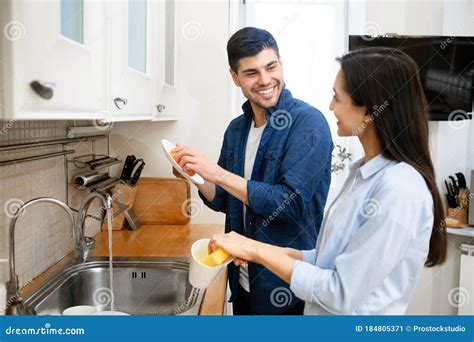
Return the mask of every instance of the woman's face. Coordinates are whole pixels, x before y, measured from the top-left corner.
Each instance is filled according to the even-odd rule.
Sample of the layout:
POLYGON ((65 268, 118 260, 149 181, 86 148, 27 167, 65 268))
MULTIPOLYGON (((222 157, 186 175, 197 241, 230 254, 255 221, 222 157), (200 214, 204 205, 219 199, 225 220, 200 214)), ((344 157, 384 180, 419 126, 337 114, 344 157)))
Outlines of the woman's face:
POLYGON ((353 104, 350 94, 345 91, 345 81, 342 69, 340 69, 336 77, 333 88, 334 92, 333 98, 330 104, 329 109, 334 112, 334 114, 337 119, 338 132, 336 133, 340 136, 359 136, 370 123, 370 116, 365 114, 367 111, 365 106, 360 107, 353 104))

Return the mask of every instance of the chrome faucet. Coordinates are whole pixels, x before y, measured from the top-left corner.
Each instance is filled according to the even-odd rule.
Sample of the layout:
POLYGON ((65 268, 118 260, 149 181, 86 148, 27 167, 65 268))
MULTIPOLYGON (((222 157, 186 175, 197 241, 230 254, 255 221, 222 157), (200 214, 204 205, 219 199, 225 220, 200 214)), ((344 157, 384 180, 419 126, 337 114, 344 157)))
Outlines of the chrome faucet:
POLYGON ((95 244, 95 240, 91 237, 84 236, 84 227, 87 211, 93 199, 97 197, 101 199, 104 206, 107 210, 112 209, 112 197, 108 194, 103 194, 99 192, 91 192, 82 200, 78 214, 77 220, 74 219, 74 214, 68 205, 56 199, 47 197, 42 197, 33 199, 25 203, 17 209, 11 220, 9 227, 9 255, 10 279, 7 283, 7 296, 6 300, 7 306, 5 312, 6 315, 14 315, 33 314, 33 312, 23 305, 23 301, 20 294, 18 278, 15 268, 15 255, 14 251, 15 241, 15 229, 17 220, 22 214, 26 208, 34 204, 42 202, 46 202, 58 205, 68 214, 73 228, 75 244, 75 261, 79 263, 90 261, 95 244))
POLYGON ((31 200, 25 203, 17 209, 10 222, 9 229, 9 256, 10 278, 6 285, 7 289, 7 296, 6 300, 7 306, 5 312, 6 315, 13 315, 28 314, 32 313, 23 305, 23 301, 20 294, 18 279, 15 269, 15 229, 17 220, 22 214, 26 208, 34 204, 42 202, 47 202, 58 205, 60 207, 67 213, 71 221, 72 226, 74 227, 74 215, 72 210, 64 203, 54 198, 40 197, 31 200))
POLYGON ((100 198, 102 202, 103 206, 107 210, 112 210, 112 197, 108 193, 104 193, 96 191, 91 191, 81 202, 80 207, 78 212, 78 216, 76 221, 74 230, 75 238, 76 262, 86 262, 90 260, 95 244, 94 238, 88 237, 84 237, 84 231, 85 221, 89 207, 92 201, 96 198, 100 198))

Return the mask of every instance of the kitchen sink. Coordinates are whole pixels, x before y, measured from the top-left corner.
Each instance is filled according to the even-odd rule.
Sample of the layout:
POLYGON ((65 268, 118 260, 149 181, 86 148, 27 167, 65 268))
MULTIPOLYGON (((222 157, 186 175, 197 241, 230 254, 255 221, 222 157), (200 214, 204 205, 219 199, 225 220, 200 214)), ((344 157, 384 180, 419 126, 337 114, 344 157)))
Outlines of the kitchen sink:
MULTIPOLYGON (((159 258, 134 259, 128 258, 113 258, 113 293, 115 310, 124 312, 134 315, 198 315, 204 292, 193 288, 188 281, 189 265, 186 258, 173 258, 161 257, 159 258)), ((69 307, 79 305, 93 305, 100 311, 110 311, 111 296, 108 258, 94 258, 91 262, 70 265, 64 268, 25 298, 24 305, 36 315, 54 315, 61 314, 63 310, 69 307)))

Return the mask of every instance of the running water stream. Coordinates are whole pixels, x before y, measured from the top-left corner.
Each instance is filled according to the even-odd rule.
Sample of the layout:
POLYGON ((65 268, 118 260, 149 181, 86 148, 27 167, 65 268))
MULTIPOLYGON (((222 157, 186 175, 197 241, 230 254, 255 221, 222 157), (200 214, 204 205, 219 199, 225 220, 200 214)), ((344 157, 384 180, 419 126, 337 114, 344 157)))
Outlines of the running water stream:
POLYGON ((109 267, 110 289, 110 310, 113 311, 115 310, 114 305, 114 296, 113 275, 113 262, 112 241, 112 230, 113 212, 113 208, 108 208, 107 211, 108 236, 109 256, 109 267))

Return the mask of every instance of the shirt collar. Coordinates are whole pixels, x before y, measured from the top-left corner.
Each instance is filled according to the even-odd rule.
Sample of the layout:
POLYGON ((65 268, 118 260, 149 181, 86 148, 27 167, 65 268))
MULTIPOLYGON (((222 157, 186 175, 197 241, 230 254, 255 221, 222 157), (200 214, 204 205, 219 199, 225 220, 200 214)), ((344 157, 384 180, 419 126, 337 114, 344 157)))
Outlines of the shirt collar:
POLYGON ((392 161, 386 158, 382 154, 381 153, 364 164, 363 163, 364 158, 359 159, 350 165, 350 171, 359 171, 363 179, 366 179, 378 172, 387 166, 392 161))

